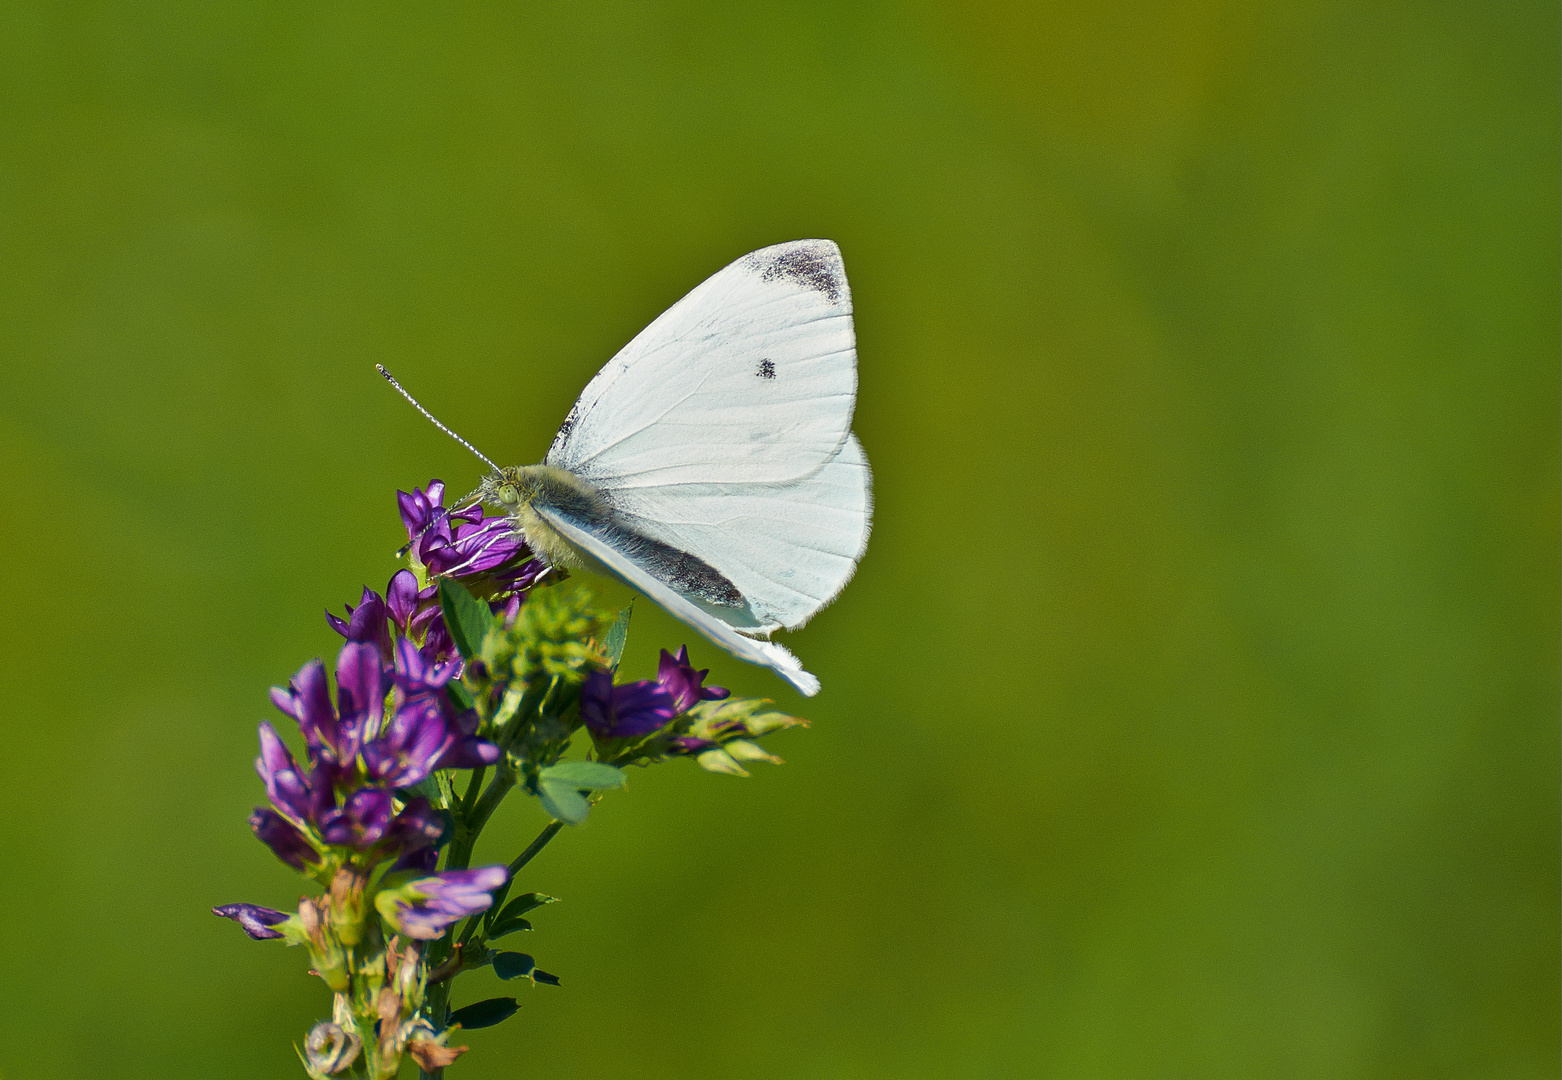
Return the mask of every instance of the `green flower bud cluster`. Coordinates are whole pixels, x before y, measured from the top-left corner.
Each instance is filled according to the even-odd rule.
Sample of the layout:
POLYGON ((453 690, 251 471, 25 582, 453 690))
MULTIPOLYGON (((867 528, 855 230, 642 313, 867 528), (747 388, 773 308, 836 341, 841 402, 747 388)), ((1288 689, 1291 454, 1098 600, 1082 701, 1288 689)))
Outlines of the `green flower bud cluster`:
POLYGON ((767 699, 730 699, 723 701, 702 702, 689 711, 689 723, 683 737, 715 744, 694 754, 697 762, 705 770, 743 776, 749 775, 740 763, 767 762, 780 765, 784 760, 766 751, 753 740, 764 735, 794 727, 807 727, 809 721, 766 708, 773 703, 767 699))
POLYGON ((482 661, 496 680, 532 685, 556 677, 564 684, 579 687, 591 665, 607 666, 598 641, 611 624, 612 618, 593 608, 591 595, 583 590, 552 588, 535 591, 520 609, 511 627, 495 626, 484 637, 480 653, 482 661))

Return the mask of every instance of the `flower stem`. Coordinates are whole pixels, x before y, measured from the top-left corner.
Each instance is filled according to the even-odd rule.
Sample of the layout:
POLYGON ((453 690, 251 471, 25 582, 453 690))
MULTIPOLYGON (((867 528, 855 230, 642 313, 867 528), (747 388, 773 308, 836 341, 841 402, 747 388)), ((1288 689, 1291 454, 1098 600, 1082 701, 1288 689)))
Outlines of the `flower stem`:
POLYGON ((509 864, 508 871, 511 878, 540 852, 563 827, 564 823, 560 821, 552 821, 519 856, 509 864))
POLYGON ((479 765, 471 774, 468 788, 462 800, 460 807, 463 817, 470 819, 473 808, 477 800, 487 769, 487 765, 479 765))

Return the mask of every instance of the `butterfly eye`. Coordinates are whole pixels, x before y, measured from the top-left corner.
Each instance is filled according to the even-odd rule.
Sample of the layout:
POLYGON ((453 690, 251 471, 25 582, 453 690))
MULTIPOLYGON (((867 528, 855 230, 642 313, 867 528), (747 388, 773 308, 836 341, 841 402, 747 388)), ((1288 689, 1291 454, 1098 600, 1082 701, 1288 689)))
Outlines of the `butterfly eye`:
POLYGON ((517 504, 519 500, 517 491, 515 487, 506 483, 500 487, 497 494, 500 501, 506 505, 513 506, 517 504))

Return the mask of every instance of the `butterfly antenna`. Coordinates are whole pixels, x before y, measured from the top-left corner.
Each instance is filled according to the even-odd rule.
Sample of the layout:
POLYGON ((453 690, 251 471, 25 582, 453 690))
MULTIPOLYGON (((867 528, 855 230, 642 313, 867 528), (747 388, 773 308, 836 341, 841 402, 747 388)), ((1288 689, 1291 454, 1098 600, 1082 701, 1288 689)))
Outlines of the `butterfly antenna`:
POLYGON ((462 445, 486 464, 496 473, 502 471, 495 463, 480 452, 469 442, 457 434, 437 419, 408 392, 401 385, 382 364, 375 364, 376 369, 386 380, 394 388, 426 418, 440 430, 462 445))

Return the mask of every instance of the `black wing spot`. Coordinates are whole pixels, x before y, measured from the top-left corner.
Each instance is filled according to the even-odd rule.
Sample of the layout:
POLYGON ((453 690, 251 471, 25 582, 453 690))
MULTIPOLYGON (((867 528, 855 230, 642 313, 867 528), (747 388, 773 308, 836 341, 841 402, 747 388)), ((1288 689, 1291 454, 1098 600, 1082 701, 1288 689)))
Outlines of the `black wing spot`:
POLYGON ((772 360, 762 358, 759 363, 757 374, 761 379, 773 380, 776 376, 775 364, 772 360))
POLYGON ((761 278, 767 282, 787 278, 806 288, 821 292, 833 303, 839 300, 842 284, 830 249, 824 245, 804 245, 788 247, 758 266, 761 278))

